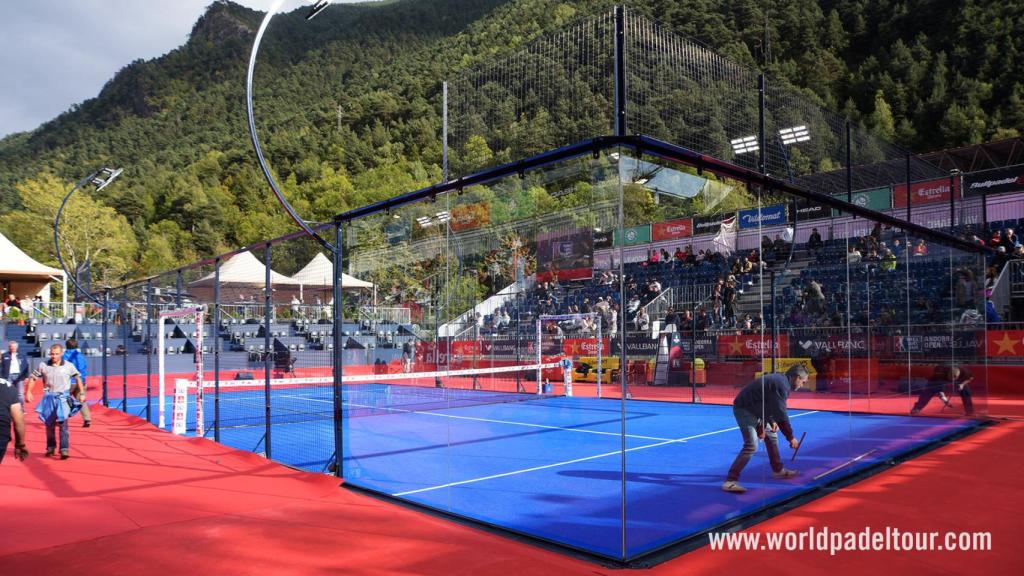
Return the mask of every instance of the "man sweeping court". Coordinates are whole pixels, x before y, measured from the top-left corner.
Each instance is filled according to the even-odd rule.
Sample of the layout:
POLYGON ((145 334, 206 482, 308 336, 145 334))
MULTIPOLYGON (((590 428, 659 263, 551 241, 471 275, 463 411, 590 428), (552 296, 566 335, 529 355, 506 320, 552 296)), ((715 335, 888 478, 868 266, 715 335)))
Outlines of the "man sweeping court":
POLYGON ((795 450, 800 446, 794 435, 787 413, 787 401, 790 394, 805 385, 808 379, 808 372, 803 365, 798 364, 790 367, 785 374, 769 374, 758 378, 744 387, 734 400, 733 412, 743 439, 743 446, 729 470, 726 481, 721 485, 724 492, 743 493, 747 491, 738 481, 742 471, 756 451, 759 437, 763 437, 773 473, 772 478, 787 479, 795 476, 800 472, 784 467, 778 449, 777 432, 781 431, 789 442, 791 448, 795 450))

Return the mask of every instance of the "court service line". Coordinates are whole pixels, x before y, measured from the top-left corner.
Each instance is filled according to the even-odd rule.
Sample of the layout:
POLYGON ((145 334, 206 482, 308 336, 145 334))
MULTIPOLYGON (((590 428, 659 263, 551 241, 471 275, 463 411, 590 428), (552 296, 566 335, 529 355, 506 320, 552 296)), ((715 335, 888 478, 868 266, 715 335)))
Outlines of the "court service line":
MULTIPOLYGON (((621 433, 575 428, 570 428, 530 423, 464 416, 428 411, 407 410, 398 408, 367 405, 350 402, 343 402, 344 405, 408 414, 413 414, 463 420, 528 427, 562 431, 621 437, 621 433)), ((657 441, 673 441, 673 439, 641 435, 634 435, 626 434, 626 438, 657 441)), ((328 403, 333 401, 315 399, 301 398, 302 399, 328 403)), ((286 398, 301 399, 294 396, 281 396, 286 398)))
MULTIPOLYGON (((556 463, 497 474, 408 491, 391 494, 392 496, 399 497, 441 489, 484 481, 563 466, 622 454, 621 450, 614 451, 556 463)), ((665 441, 626 449, 625 452, 632 452, 674 443, 680 443, 695 439, 737 430, 738 426, 665 441)), ((813 414, 819 411, 813 411, 795 414, 792 418, 813 414)))

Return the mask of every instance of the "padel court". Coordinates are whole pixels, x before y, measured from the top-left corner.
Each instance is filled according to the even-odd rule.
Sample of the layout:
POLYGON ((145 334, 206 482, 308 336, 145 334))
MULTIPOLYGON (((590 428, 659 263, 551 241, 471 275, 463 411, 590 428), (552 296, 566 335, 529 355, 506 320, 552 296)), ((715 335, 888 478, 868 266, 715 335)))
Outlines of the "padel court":
MULTIPOLYGON (((381 382, 343 387, 343 475, 347 484, 510 531, 608 558, 636 558, 749 515, 758 513, 979 425, 972 420, 805 410, 789 410, 796 435, 808 434, 795 459, 780 434, 783 463, 802 472, 792 480, 773 480, 763 444, 739 480, 749 491, 740 495, 723 492, 720 484, 742 444, 730 406, 538 395, 526 393, 406 386, 381 382)), ((335 432, 330 419, 333 403, 328 389, 318 386, 274 388, 271 415, 275 427, 274 459, 309 471, 325 471, 335 432), (309 406, 323 403, 323 413, 311 415, 309 406)), ((245 450, 258 449, 265 428, 252 420, 253 408, 263 402, 263 391, 249 390, 225 394, 220 402, 221 442, 245 450)), ((213 398, 203 402, 208 415, 213 413, 213 398)))

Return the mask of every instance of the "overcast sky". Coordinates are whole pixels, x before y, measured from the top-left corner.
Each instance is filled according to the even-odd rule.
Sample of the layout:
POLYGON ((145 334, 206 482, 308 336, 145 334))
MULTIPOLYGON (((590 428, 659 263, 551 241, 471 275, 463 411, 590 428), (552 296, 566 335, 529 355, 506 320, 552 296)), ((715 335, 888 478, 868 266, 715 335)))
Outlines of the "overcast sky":
MULTIPOLYGON (((0 0, 0 68, 5 76, 0 88, 0 137, 16 132, 31 130, 65 111, 72 105, 96 96, 104 84, 119 70, 134 60, 158 57, 183 44, 193 25, 213 0, 0 0)), ((239 4, 263 11, 272 6, 275 0, 233 0, 239 4)), ((306 4, 312 4, 312 0, 286 0, 282 9, 290 10, 306 4)))

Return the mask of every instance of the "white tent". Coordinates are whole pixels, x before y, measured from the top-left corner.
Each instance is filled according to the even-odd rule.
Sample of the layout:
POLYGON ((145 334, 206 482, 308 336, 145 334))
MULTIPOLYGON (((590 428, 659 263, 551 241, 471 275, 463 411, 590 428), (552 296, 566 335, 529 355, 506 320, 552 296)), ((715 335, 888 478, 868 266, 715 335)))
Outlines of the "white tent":
MULTIPOLYGON (((263 301, 263 293, 266 277, 266 268, 249 250, 235 255, 221 263, 219 272, 220 302, 225 303, 263 301)), ((274 302, 286 302, 301 289, 299 282, 271 270, 270 275, 274 302)), ((215 274, 211 273, 188 284, 189 291, 200 301, 213 301, 215 274)))
POLYGON ((9 284, 9 293, 13 293, 18 297, 41 295, 48 302, 48 295, 46 288, 51 281, 58 279, 65 283, 64 291, 66 296, 66 282, 65 273, 61 270, 43 265, 28 255, 10 241, 7 237, 0 233, 0 284, 9 284))
MULTIPOLYGON (((301 270, 290 278, 302 284, 306 290, 321 292, 323 288, 332 288, 333 263, 320 252, 301 270)), ((360 280, 342 272, 341 285, 342 289, 362 289, 369 290, 373 288, 373 283, 360 280)))

